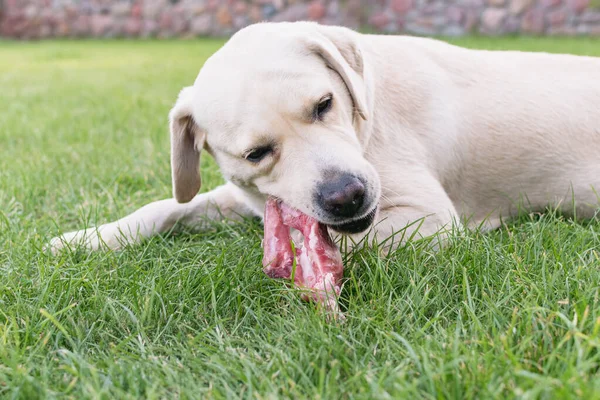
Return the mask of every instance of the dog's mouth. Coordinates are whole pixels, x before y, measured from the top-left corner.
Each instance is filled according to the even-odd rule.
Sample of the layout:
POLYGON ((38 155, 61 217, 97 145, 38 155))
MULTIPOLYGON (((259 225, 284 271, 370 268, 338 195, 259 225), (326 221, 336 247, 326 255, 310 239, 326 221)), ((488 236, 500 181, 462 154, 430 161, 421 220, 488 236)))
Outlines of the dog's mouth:
POLYGON ((333 230, 342 234, 355 234, 363 232, 367 230, 373 223, 377 210, 377 205, 369 213, 363 217, 343 223, 339 224, 327 224, 328 228, 333 230))

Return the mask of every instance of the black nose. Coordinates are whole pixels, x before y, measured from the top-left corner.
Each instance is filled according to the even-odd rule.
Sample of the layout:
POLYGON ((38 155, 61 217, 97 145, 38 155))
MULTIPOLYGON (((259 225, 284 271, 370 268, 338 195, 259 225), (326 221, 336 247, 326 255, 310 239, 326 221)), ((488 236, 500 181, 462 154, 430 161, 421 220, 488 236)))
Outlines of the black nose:
POLYGON ((336 174, 335 176, 319 185, 317 191, 317 201, 319 206, 325 211, 336 217, 343 217, 347 218, 355 216, 363 204, 365 195, 365 187, 361 180, 350 174, 336 174))

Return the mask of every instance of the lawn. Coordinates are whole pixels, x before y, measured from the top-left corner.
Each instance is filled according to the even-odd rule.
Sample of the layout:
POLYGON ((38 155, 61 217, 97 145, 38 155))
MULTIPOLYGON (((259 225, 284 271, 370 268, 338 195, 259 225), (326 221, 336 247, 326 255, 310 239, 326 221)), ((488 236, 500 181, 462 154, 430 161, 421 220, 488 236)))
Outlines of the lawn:
MULTIPOLYGON (((475 232, 452 239, 453 246, 436 254, 420 243, 407 244, 385 260, 366 250, 348 254, 341 303, 348 319, 344 324, 332 324, 281 282, 269 279, 261 272, 261 226, 254 221, 214 228, 203 234, 165 235, 119 252, 71 251, 54 258, 41 252, 43 244, 61 231, 112 221, 151 201, 171 196, 167 114, 181 88, 192 83, 203 61, 223 43, 217 40, 181 41, 57 41, 37 43, 0 42, 0 397, 29 399, 59 397, 78 398, 378 398, 600 398, 600 221, 574 222, 553 213, 527 216, 488 235, 475 232)), ((566 52, 600 56, 600 42, 589 39, 472 38, 453 41, 471 47, 566 52)), ((204 156, 202 191, 222 183, 212 159, 204 156)))

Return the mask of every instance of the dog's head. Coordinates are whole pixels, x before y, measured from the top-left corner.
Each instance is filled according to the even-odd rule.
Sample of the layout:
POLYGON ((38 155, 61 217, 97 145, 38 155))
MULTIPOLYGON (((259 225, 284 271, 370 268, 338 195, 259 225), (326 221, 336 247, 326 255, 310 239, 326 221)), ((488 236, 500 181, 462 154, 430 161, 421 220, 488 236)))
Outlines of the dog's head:
POLYGON ((173 191, 178 202, 189 202, 200 189, 199 158, 202 149, 206 149, 216 160, 225 178, 242 188, 259 194, 274 196, 336 230, 343 233, 356 233, 366 230, 372 223, 380 194, 380 182, 376 171, 363 155, 364 139, 360 135, 370 116, 371 97, 365 78, 365 64, 354 32, 344 28, 322 26, 312 23, 261 23, 241 30, 205 63, 193 86, 183 89, 170 115, 173 191))

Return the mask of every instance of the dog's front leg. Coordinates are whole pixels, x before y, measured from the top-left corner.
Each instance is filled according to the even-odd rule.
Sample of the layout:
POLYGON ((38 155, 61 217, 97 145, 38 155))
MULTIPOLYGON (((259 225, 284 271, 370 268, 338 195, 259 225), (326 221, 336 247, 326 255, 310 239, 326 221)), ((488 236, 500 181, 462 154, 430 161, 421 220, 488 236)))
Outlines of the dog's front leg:
POLYGON ((262 216, 257 210, 262 211, 263 204, 257 199, 250 198, 246 193, 232 184, 228 183, 209 192, 198 195, 188 203, 179 203, 174 199, 170 199, 153 202, 116 221, 96 227, 65 233, 52 239, 46 247, 55 254, 67 246, 80 246, 92 250, 97 250, 104 246, 109 249, 116 250, 128 245, 137 243, 146 238, 169 231, 178 223, 190 228, 198 230, 204 229, 209 221, 228 220, 237 220, 249 216, 262 216))
POLYGON ((373 245, 373 238, 383 255, 412 240, 431 239, 432 248, 437 249, 445 243, 447 236, 453 229, 458 229, 462 226, 453 208, 433 210, 428 207, 416 207, 396 206, 381 211, 378 219, 371 231, 367 232, 365 245, 373 245))

